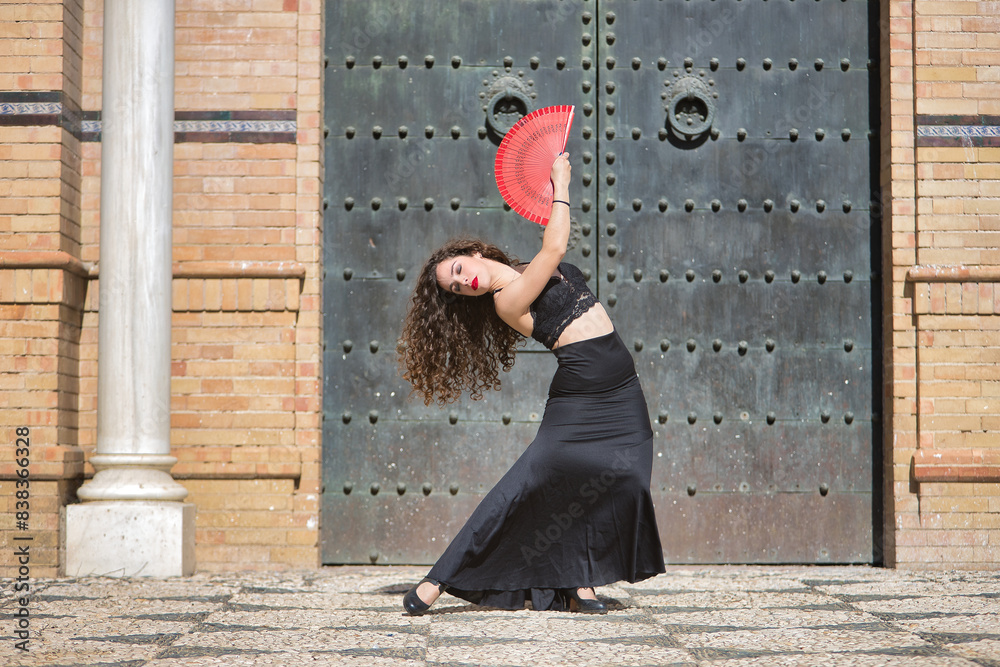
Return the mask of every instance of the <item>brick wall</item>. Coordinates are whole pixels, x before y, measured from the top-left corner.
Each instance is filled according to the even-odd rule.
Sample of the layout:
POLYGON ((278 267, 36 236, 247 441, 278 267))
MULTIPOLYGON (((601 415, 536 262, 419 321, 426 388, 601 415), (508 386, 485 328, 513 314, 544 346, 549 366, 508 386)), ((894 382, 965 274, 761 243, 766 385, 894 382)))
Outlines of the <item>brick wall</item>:
MULTIPOLYGON (((0 245, 5 250, 0 262, 0 358, 4 359, 0 380, 0 424, 9 425, 0 454, 0 540, 10 546, 13 537, 31 537, 30 545, 32 576, 53 576, 58 570, 58 527, 60 507, 74 498, 84 456, 78 446, 77 392, 81 309, 87 284, 86 269, 80 261, 80 198, 81 170, 79 124, 82 41, 82 7, 78 0, 4 4, 0 17, 0 90, 15 91, 16 115, 5 115, 0 134, 0 245), (29 427, 30 465, 27 532, 17 521, 16 488, 15 427, 29 427)), ((13 549, 5 548, 0 556, 0 572, 13 565, 13 549)))
POLYGON ((984 129, 1000 125, 1000 12, 994 2, 919 1, 890 3, 892 33, 890 40, 892 195, 891 238, 892 295, 890 368, 893 414, 887 426, 886 443, 893 448, 892 532, 895 564, 902 567, 1000 567, 1000 368, 1000 139, 984 129))
MULTIPOLYGON (((321 15, 318 2, 275 0, 182 1, 177 2, 176 33, 175 107, 181 126, 175 143, 171 440, 175 478, 189 490, 188 502, 197 504, 196 559, 199 570, 316 566, 318 562, 320 336, 319 332, 320 146, 321 15), (294 120, 294 128, 231 129, 226 137, 189 124, 215 118, 264 124, 294 120)), ((89 454, 96 446, 97 299, 91 297, 84 315, 81 378, 81 420, 88 428, 82 444, 89 454)), ((89 143, 84 151, 84 258, 96 262, 99 245, 99 143, 89 143)), ((86 0, 87 47, 84 62, 84 99, 88 109, 100 109, 101 1, 86 0)))
MULTIPOLYGON (((319 0, 178 0, 176 7, 175 143, 171 440, 175 475, 197 506, 196 559, 200 570, 315 566, 318 562, 320 358, 321 136, 321 17, 319 0)), ((14 372, 0 374, 3 424, 32 426, 32 530, 45 558, 33 560, 32 576, 52 576, 58 571, 58 508, 75 500, 75 490, 94 470, 83 460, 96 450, 97 338, 99 292, 100 164, 99 122, 102 84, 102 0, 67 0, 63 2, 5 4, 0 22, 0 91, 38 91, 29 101, 60 102, 63 110, 45 117, 23 113, 19 126, 0 124, 0 237, 5 253, 0 266, 0 353, 16 360, 14 372)), ((13 510, 15 457, 6 447, 0 460, 0 506, 13 510)), ((0 521, 6 544, 15 531, 13 511, 6 511, 0 521)), ((11 566, 6 549, 0 567, 11 566)))

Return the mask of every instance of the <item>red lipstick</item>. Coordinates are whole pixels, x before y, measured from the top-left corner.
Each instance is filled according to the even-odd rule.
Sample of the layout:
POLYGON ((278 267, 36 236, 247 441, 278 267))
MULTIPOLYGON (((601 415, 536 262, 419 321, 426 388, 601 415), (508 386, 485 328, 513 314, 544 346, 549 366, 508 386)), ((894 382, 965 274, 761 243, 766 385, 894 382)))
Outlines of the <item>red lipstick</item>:
POLYGON ((479 281, 478 282, 478 277, 474 277, 471 283, 471 287, 474 291, 478 289, 479 281))

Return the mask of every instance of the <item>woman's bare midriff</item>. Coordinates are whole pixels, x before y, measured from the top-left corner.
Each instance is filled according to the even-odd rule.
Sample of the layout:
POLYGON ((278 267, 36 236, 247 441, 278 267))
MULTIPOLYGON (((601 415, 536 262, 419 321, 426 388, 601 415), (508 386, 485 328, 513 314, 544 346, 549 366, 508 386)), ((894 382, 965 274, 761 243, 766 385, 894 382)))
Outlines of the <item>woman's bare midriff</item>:
POLYGON ((553 349, 569 344, 603 336, 612 332, 614 327, 606 311, 601 303, 597 303, 585 313, 569 324, 559 337, 553 349))

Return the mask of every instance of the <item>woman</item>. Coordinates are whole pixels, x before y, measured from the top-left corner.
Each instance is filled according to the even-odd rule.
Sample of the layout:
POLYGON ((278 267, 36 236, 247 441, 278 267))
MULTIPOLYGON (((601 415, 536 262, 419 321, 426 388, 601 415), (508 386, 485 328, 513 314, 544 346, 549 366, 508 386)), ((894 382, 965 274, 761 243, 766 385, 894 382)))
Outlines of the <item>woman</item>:
POLYGON ((624 580, 635 582, 665 571, 649 488, 652 462, 652 430, 632 358, 578 268, 563 262, 570 230, 569 198, 570 166, 567 153, 560 155, 550 171, 555 196, 541 249, 529 264, 516 265, 497 247, 475 240, 454 240, 435 252, 423 268, 405 320, 400 349, 404 376, 427 403, 456 401, 466 389, 477 399, 484 390, 499 388, 498 369, 510 370, 521 337, 531 336, 553 351, 559 363, 536 439, 484 499, 426 577, 404 597, 404 609, 413 616, 424 613, 443 591, 480 605, 521 610, 530 599, 533 608, 606 614, 607 606, 596 598, 594 587, 624 580))

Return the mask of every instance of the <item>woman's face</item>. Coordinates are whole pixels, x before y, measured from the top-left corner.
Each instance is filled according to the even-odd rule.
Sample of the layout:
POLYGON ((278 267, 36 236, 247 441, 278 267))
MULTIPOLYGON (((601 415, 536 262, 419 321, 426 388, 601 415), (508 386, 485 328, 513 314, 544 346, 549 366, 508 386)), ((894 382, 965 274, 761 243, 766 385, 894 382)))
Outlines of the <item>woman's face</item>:
POLYGON ((470 256, 466 255, 458 256, 446 259, 439 263, 436 270, 437 283, 443 289, 454 294, 466 296, 478 296, 484 294, 488 291, 491 280, 489 273, 489 266, 483 259, 481 254, 477 252, 470 256))

